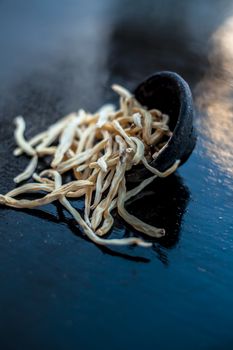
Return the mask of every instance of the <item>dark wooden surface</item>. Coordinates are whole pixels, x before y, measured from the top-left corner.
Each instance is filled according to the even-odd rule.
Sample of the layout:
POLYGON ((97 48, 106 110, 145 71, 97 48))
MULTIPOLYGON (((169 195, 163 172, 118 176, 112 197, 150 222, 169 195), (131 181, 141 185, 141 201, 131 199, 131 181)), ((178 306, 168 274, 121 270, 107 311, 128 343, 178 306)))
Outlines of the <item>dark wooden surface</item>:
MULTIPOLYGON (((167 227, 168 237, 160 243, 156 242, 153 249, 127 248, 114 250, 99 248, 85 239, 68 214, 57 204, 29 211, 22 211, 0 208, 0 348, 4 350, 35 349, 160 349, 233 349, 233 301, 233 196, 232 78, 233 46, 232 1, 146 1, 61 1, 1 0, 0 8, 0 192, 4 193, 14 186, 12 179, 27 164, 27 159, 12 157, 14 146, 12 119, 18 114, 23 114, 28 124, 27 136, 32 135, 68 112, 82 107, 93 111, 107 101, 114 101, 114 96, 109 87, 112 82, 122 83, 131 89, 147 75, 158 70, 175 70, 189 82, 194 93, 197 114, 195 122, 198 130, 198 144, 190 160, 170 179, 155 184, 144 192, 144 196, 128 205, 131 211, 149 222, 160 223, 167 227)), ((132 231, 118 218, 112 236, 131 235, 132 231)))

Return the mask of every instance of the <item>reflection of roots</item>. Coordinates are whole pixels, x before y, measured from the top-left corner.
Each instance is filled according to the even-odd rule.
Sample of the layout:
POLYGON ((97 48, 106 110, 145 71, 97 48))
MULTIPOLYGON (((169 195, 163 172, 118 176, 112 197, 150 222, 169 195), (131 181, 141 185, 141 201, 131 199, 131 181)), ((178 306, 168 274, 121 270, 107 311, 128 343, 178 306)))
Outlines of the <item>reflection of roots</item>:
POLYGON ((200 132, 206 136, 205 145, 208 155, 225 171, 233 175, 233 156, 231 151, 233 147, 233 139, 232 135, 233 123, 233 91, 232 86, 233 76, 233 72, 232 68, 233 64, 233 50, 232 46, 233 36, 233 18, 229 18, 224 24, 213 36, 213 47, 209 56, 211 67, 204 78, 198 86, 198 96, 197 100, 199 108, 206 113, 206 117, 200 120, 200 132))
POLYGON ((190 195, 188 188, 183 183, 181 178, 178 175, 174 174, 164 179, 158 178, 135 198, 127 203, 127 207, 130 213, 131 213, 154 226, 164 227, 166 231, 166 235, 159 239, 159 244, 164 247, 171 248, 175 246, 179 240, 179 236, 181 221, 189 201, 190 195))

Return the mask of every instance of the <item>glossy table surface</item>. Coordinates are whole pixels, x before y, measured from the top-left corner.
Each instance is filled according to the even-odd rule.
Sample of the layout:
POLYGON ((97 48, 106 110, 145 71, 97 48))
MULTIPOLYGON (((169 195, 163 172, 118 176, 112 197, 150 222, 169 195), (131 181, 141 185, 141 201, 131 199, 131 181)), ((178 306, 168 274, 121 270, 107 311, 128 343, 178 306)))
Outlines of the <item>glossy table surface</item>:
MULTIPOLYGON (((1 0, 0 8, 0 193, 4 193, 14 186, 12 178, 27 165, 27 158, 14 158, 13 119, 16 115, 23 114, 28 125, 27 136, 32 136, 66 113, 82 107, 92 112, 107 101, 115 101, 110 86, 114 81, 132 89, 147 75, 159 70, 173 70, 182 75, 189 83, 193 92, 196 111, 195 123, 198 133, 198 141, 194 152, 186 164, 181 167, 176 175, 154 183, 136 200, 129 204, 130 211, 147 221, 162 225, 167 229, 168 237, 149 249, 134 247, 114 249, 98 247, 86 240, 67 212, 55 204, 33 210, 20 211, 0 207, 0 348, 4 350, 25 349, 128 349, 209 349, 233 349, 233 343, 233 140, 233 3, 229 0, 164 1, 132 0, 68 1, 1 0)), ((118 217, 111 237, 134 234, 118 217)))

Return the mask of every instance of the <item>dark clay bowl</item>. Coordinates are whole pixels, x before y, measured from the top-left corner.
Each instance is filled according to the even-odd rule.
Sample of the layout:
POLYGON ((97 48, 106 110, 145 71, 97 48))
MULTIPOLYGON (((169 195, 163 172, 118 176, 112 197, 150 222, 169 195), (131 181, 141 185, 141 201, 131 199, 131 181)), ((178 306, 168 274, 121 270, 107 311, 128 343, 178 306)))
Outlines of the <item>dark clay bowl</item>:
MULTIPOLYGON (((172 166, 176 160, 180 159, 182 165, 190 156, 195 146, 196 140, 196 133, 193 124, 193 113, 194 115, 192 95, 189 86, 185 80, 176 73, 167 71, 162 71, 151 76, 144 81, 135 89, 134 94, 136 98, 141 104, 149 109, 155 108, 160 110, 164 113, 170 115, 169 126, 173 133, 171 137, 155 159, 150 161, 150 165, 162 172, 166 170, 172 166)), ((138 181, 146 177, 150 174, 148 170, 141 166, 134 172, 130 172, 127 177, 129 181, 138 181)))

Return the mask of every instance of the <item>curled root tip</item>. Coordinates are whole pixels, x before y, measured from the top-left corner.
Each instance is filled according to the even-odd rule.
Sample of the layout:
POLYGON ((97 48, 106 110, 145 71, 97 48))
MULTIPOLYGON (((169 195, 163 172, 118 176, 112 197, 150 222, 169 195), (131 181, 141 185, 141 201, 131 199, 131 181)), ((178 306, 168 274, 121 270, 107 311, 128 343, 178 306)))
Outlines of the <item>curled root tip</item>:
POLYGON ((165 236, 166 234, 166 230, 165 229, 161 229, 160 231, 161 237, 165 236))

